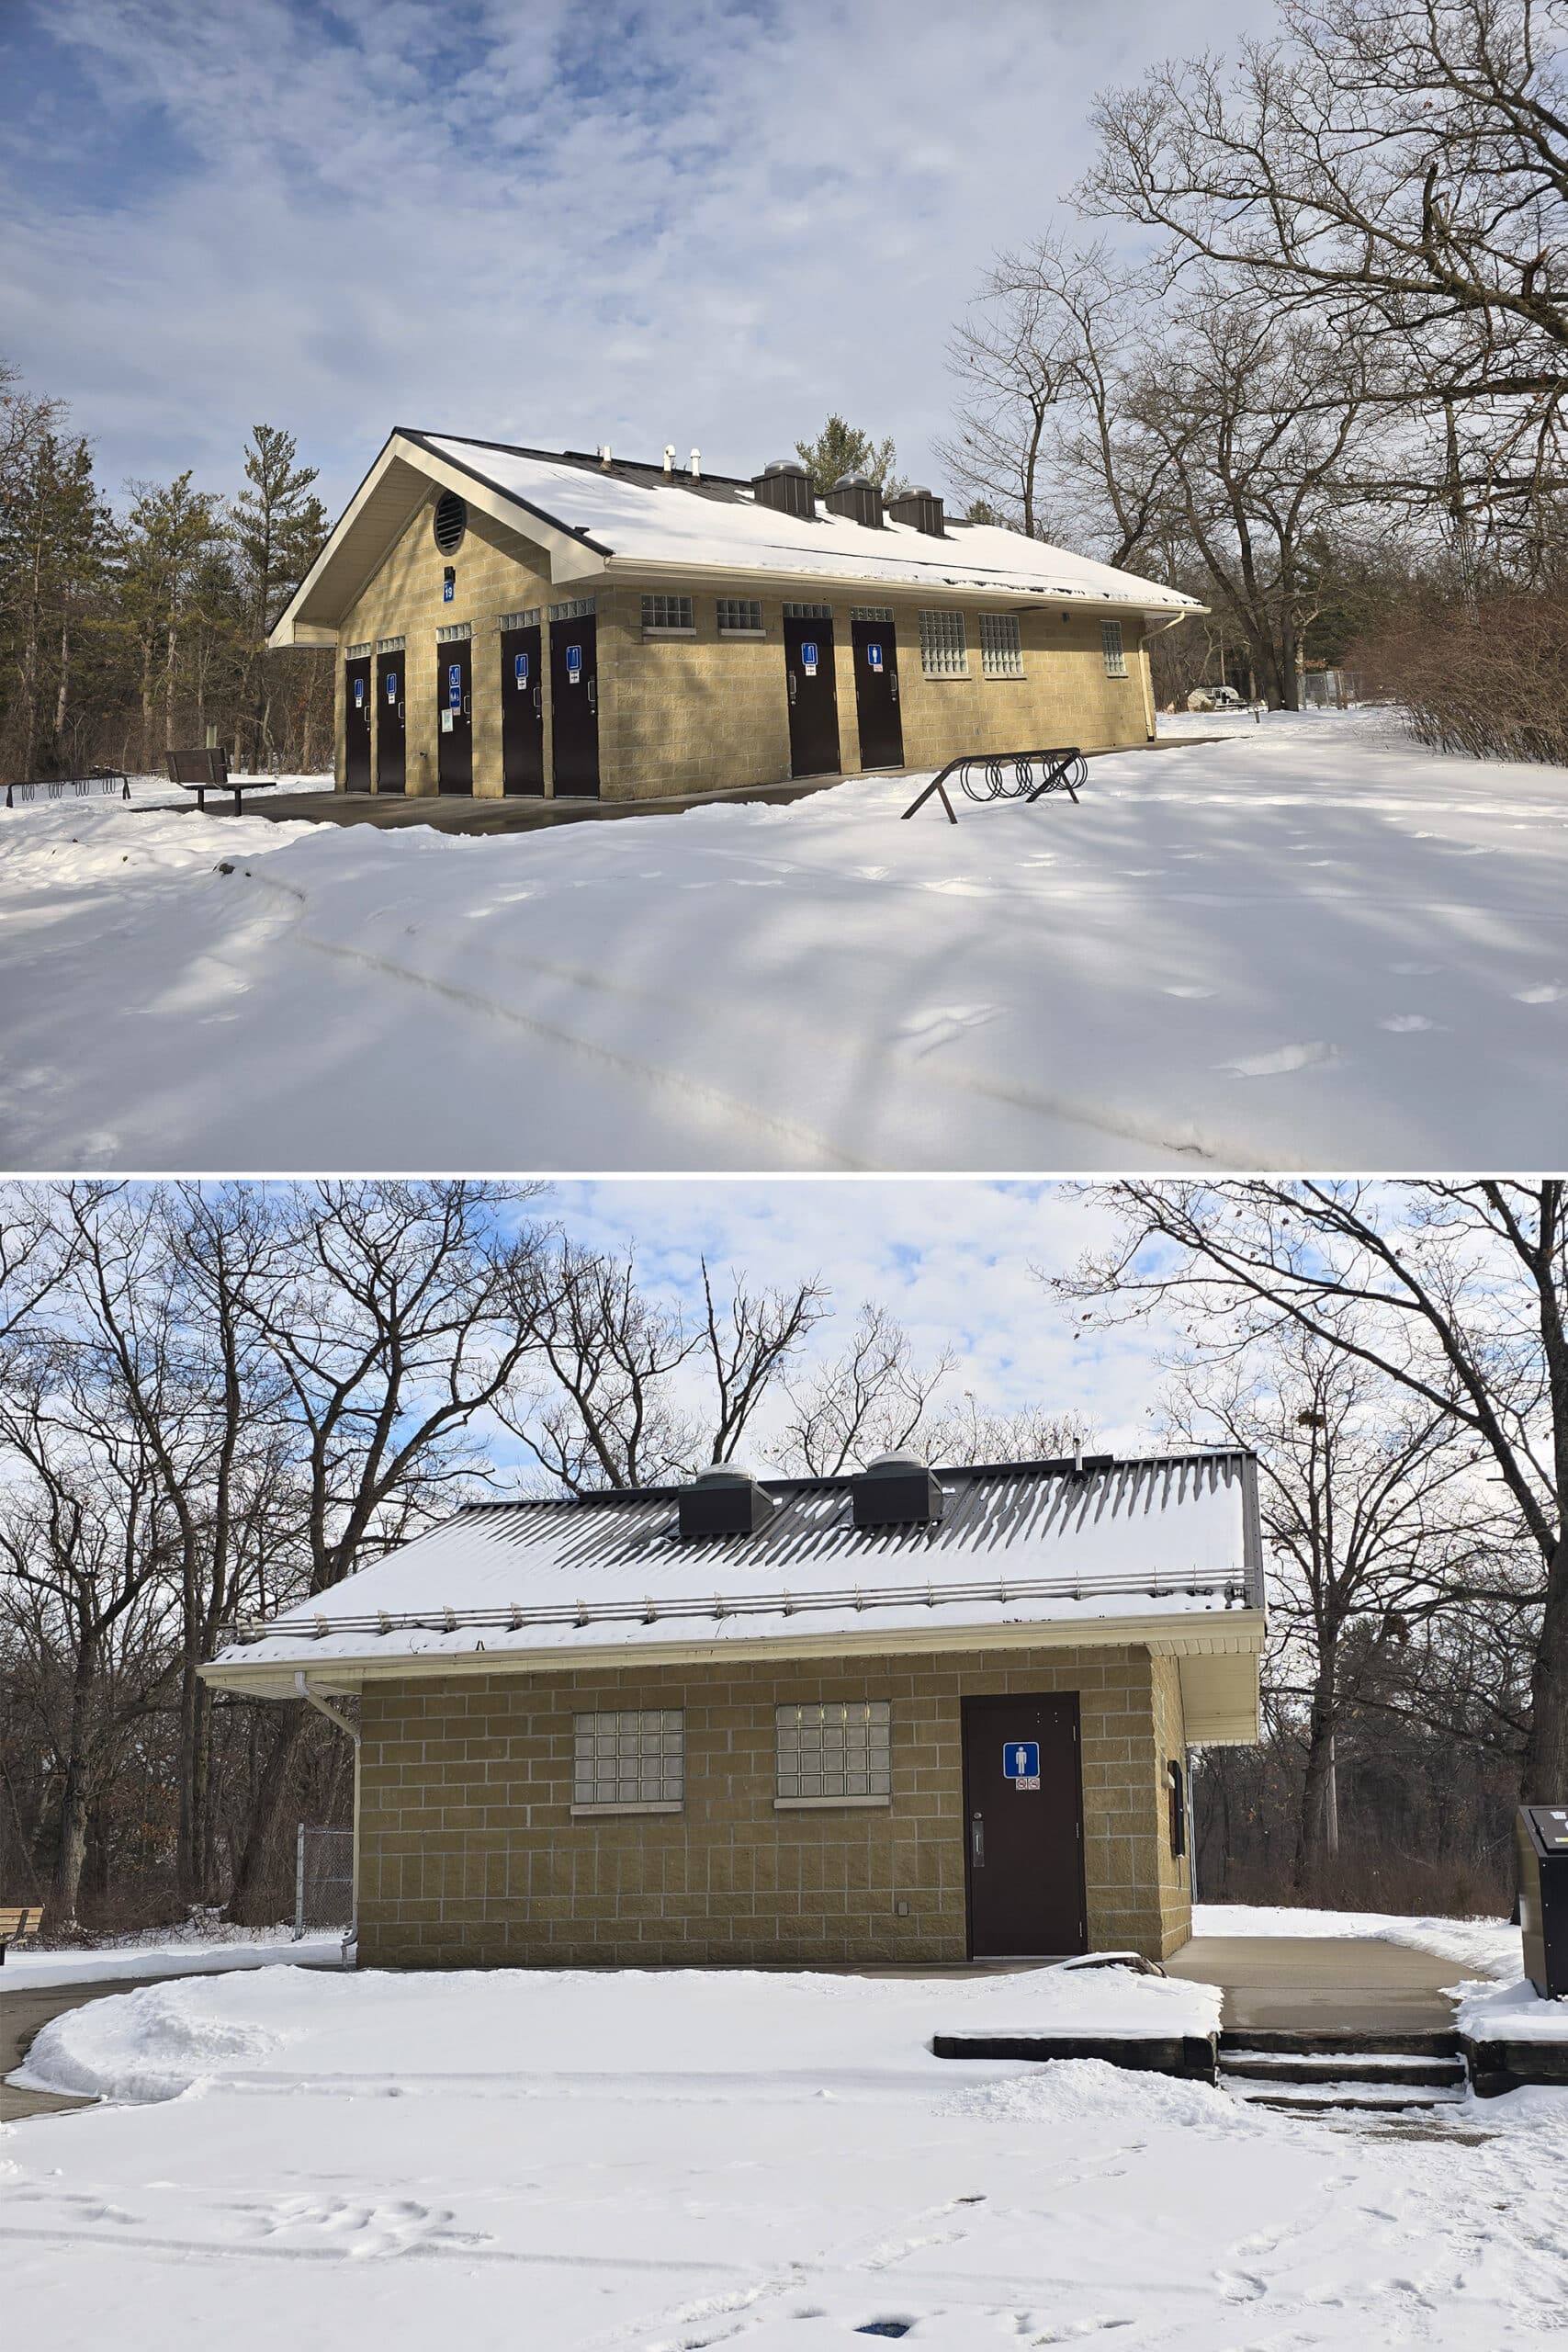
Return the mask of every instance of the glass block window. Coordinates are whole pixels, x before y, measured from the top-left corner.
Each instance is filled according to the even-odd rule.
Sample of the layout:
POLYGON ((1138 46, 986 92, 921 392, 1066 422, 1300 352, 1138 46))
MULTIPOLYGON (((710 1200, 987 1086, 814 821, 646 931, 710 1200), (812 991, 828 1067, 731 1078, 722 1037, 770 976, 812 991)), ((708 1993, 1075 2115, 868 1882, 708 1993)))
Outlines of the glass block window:
POLYGON ((894 618, 892 608, 881 607, 851 607, 852 621, 890 626, 894 618))
POLYGON ((551 621, 564 621, 594 616, 596 608, 595 598, 588 597, 566 601, 548 607, 548 616, 551 621))
POLYGON ((829 620, 833 616, 831 604, 814 603, 786 602, 784 605, 784 616, 785 619, 829 620))
POLYGON ((376 640, 376 653, 382 653, 403 650, 405 647, 405 639, 402 635, 376 640))
POLYGON ((642 628, 646 631, 678 631, 694 634, 694 629, 693 598, 688 595, 648 594, 641 597, 642 628))
POLYGON ((720 634, 761 634, 763 628, 761 601, 733 598, 718 598, 717 603, 717 625, 720 634))
POLYGON ((679 1710, 651 1710, 580 1714, 574 1717, 573 1803, 577 1805, 628 1805, 682 1803, 683 1792, 683 1716, 679 1710))
POLYGON ((440 626, 436 631, 437 640, 441 643, 452 643, 470 640, 472 637, 472 623, 463 623, 440 626))
POLYGON ((1101 624, 1101 631, 1105 674, 1110 677, 1124 677, 1128 674, 1123 646, 1122 623, 1113 621, 1101 624))
POLYGON ((776 1798, 785 1802, 887 1798, 891 1792, 890 1745, 890 1703, 885 1701, 784 1705, 776 1710, 776 1798))
POLYGON ((541 621, 541 609, 536 607, 524 609, 502 615, 499 626, 502 633, 539 625, 541 621))
POLYGON ((922 671, 927 677, 956 677, 968 675, 968 668, 964 617, 961 612, 943 610, 921 610, 919 621, 922 671))
POLYGON ((1024 675, 1019 618, 1014 615, 983 615, 979 620, 984 674, 988 677, 1008 678, 1024 675))
POLYGON ((373 650, 373 645, 369 640, 363 643, 349 644, 344 648, 344 658, 348 660, 361 659, 369 657, 373 650))

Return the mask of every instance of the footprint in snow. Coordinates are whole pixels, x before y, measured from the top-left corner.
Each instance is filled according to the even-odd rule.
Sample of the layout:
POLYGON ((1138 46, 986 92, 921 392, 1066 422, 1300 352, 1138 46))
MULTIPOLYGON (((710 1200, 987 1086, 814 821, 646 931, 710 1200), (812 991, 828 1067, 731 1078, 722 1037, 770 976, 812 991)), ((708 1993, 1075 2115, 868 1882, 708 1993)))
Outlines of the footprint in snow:
POLYGON ((1332 1044, 1317 1041, 1284 1046, 1270 1052, 1241 1057, 1217 1065, 1217 1069, 1245 1077, 1260 1077, 1291 1073, 1332 1063, 1338 1058, 1337 1050, 1332 1044))
POLYGON ((917 1056, 923 1056, 958 1038, 966 1032, 998 1018, 1001 1009, 993 1005, 981 1005, 929 1008, 911 1015, 899 1024, 898 1035, 908 1041, 917 1056))

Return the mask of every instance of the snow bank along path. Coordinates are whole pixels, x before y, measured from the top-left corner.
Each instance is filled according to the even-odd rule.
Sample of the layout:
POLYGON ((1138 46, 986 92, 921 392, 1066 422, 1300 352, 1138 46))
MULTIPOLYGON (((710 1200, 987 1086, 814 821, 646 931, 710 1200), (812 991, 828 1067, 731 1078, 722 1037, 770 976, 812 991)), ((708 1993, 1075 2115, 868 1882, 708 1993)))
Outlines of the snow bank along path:
POLYGON ((1568 1138, 1562 1074, 1568 1040, 1568 770, 1446 761, 1397 742, 1382 716, 1282 716, 1224 740, 1096 761, 1084 804, 964 807, 957 831, 930 810, 902 825, 909 780, 863 779, 785 807, 732 805, 497 839, 171 815, 84 804, 0 817, 0 958, 9 1028, 0 1093, 0 1165, 142 1169, 846 1167, 1077 1169, 1177 1166, 1471 1167, 1481 1137, 1495 1164, 1555 1164, 1568 1138))
POLYGON ((1089 2064, 943 2066, 923 2046, 938 2027, 1005 2021, 1182 2029, 1213 2011, 1207 1988, 1103 1973, 918 1982, 770 1973, 516 1973, 345 1977, 273 1969, 109 1996, 47 2029, 33 2061, 46 2077, 137 2101, 15 2126, 2 2140, 6 2319, 65 2343, 93 2340, 107 2314, 128 2352, 221 2341, 227 2352, 266 2352, 282 2341, 374 2343, 378 2352, 427 2352, 431 2341, 558 2347, 829 2352, 875 2322, 903 2321, 926 2351, 1110 2339, 1127 2347, 1512 2346, 1559 2332, 1568 2281, 1559 2222, 1568 2156, 1568 2098, 1534 2090, 1493 2102, 1457 2128, 1345 2129, 1245 2108, 1224 2092, 1089 2064))
POLYGON ((90 1948, 53 1950, 25 1946, 8 1951, 0 1978, 0 1993, 101 1982, 276 1966, 343 1964, 342 1931, 310 1934, 296 1942, 288 1928, 253 1932, 235 1930, 221 1936, 165 1931, 90 1948))

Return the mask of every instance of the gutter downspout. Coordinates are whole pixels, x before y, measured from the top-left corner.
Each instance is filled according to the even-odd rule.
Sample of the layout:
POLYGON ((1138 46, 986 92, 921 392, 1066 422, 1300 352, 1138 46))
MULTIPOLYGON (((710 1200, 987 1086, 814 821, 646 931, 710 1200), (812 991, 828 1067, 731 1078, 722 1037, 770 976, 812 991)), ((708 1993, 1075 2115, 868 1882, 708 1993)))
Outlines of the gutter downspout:
POLYGON ((294 1679, 297 1696, 322 1715, 352 1742, 354 1750, 353 1896, 350 1925, 344 1934, 343 1953, 345 1967, 350 1945, 357 1941, 358 1849, 361 1736, 358 1729, 310 1688, 305 1671, 297 1669, 294 1679))

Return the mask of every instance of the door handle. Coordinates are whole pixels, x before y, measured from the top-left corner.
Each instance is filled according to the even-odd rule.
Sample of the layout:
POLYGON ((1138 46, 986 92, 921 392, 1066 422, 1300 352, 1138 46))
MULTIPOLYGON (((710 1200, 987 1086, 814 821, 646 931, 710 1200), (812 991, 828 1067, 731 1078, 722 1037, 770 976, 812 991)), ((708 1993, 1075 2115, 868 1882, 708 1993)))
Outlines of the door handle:
POLYGON ((588 707, 591 714, 596 714, 596 680, 591 677, 588 683, 588 707))
POLYGON ((533 705, 536 717, 542 718, 542 687, 535 686, 533 697, 533 705))
POLYGON ((462 701, 462 713, 466 716, 470 714, 470 696, 465 695, 462 701))
POLYGON ((797 695, 797 681, 795 673, 793 669, 788 672, 788 696, 789 702, 792 707, 795 704, 797 695))
POLYGON ((972 1858, 976 1867, 985 1866, 983 1815, 977 1812, 972 1815, 971 1830, 972 1858))
POLYGON ((898 700, 898 684, 897 673, 893 672, 890 675, 889 683, 890 686, 890 697, 893 703, 897 704, 898 700))

